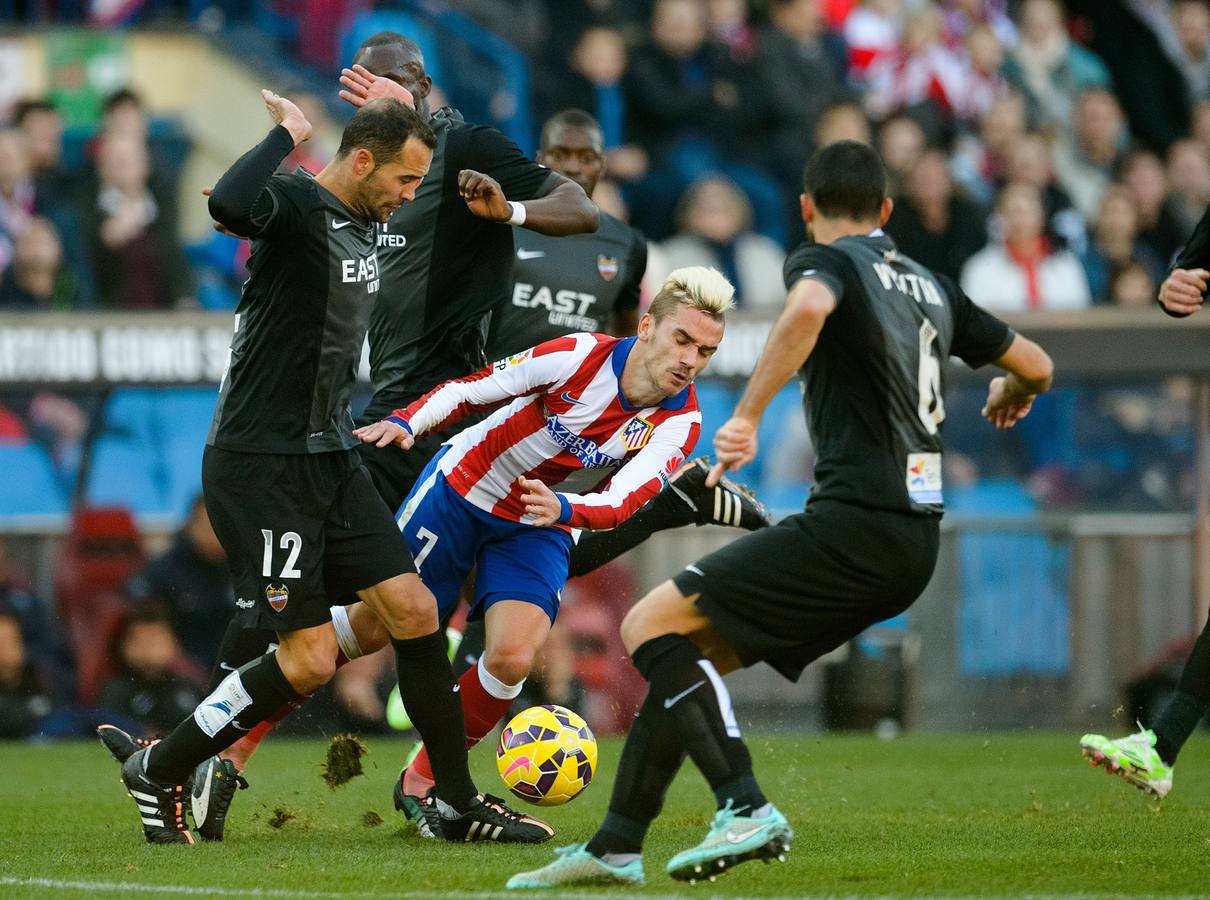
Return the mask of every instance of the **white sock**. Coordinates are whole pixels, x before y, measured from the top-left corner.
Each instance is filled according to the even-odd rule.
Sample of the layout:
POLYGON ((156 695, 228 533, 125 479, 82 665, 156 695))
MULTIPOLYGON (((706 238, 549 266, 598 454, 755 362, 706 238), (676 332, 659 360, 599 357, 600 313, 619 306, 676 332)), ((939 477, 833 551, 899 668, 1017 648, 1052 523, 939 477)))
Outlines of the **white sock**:
POLYGON ((483 660, 481 657, 477 665, 480 683, 490 696, 503 700, 511 700, 516 698, 520 693, 526 680, 524 679, 514 685, 509 685, 494 676, 486 668, 483 660))
POLYGON ((607 853, 599 858, 605 863, 613 867, 621 867, 641 858, 641 854, 637 853, 607 853))
POLYGON ((338 645, 347 659, 352 660, 362 656, 363 652, 352 627, 346 606, 332 606, 330 610, 338 645))
POLYGON ((758 808, 750 811, 747 817, 750 818, 763 818, 767 817, 771 814, 772 808, 771 802, 768 802, 758 808))

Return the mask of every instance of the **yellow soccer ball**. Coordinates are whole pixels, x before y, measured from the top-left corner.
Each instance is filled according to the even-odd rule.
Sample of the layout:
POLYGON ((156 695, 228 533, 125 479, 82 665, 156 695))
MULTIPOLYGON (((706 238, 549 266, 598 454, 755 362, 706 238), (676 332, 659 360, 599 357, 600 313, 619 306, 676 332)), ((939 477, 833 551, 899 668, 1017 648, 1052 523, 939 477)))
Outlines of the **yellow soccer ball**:
POLYGON ((592 731, 579 715, 561 706, 547 705, 528 708, 517 715, 502 730, 497 748, 497 763, 499 774, 510 791, 518 797, 540 806, 554 806, 564 804, 580 794, 591 781, 597 764, 597 743, 592 731))

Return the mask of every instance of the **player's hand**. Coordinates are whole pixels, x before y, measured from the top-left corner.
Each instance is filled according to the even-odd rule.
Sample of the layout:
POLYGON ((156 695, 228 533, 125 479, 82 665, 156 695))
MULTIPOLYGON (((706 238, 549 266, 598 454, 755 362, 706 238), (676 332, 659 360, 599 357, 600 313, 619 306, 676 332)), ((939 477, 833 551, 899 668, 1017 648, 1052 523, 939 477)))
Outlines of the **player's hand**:
POLYGON ((313 132, 312 126, 300 109, 291 101, 266 89, 262 89, 261 94, 267 109, 274 121, 287 129, 291 136, 296 147, 310 138, 313 132))
MULTIPOLYGON (((218 222, 212 222, 212 226, 215 231, 236 238, 243 239, 247 236, 237 234, 218 222)), ((210 197, 213 192, 213 187, 209 186, 202 189, 201 193, 205 197, 210 197)))
POLYGON ((1035 395, 1020 395, 1009 392, 1006 388, 1007 382, 1004 376, 993 378, 989 386, 988 400, 980 413, 998 429, 1010 429, 1030 412, 1035 395))
POLYGON ((511 217, 512 211, 498 182, 487 175, 473 170, 466 169, 459 172, 458 182, 459 192, 472 213, 482 218, 499 222, 507 222, 511 217))
POLYGON ((376 76, 360 65, 343 69, 339 81, 345 88, 339 92, 340 98, 359 108, 374 99, 387 98, 397 99, 410 108, 415 109, 414 95, 404 87, 391 79, 376 76))
POLYGON ((714 437, 714 448, 717 461, 707 476, 706 485, 712 487, 718 484, 719 480, 725 471, 734 471, 753 460, 757 452, 757 435, 756 424, 747 419, 733 416, 719 428, 714 437))
POLYGON ((562 507, 559 499, 553 491, 543 482, 538 480, 519 477, 517 481, 518 486, 524 491, 520 499, 525 505, 526 513, 533 517, 533 526, 547 526, 557 522, 562 512, 562 507))
POLYGON ((365 444, 373 444, 381 449, 394 443, 404 450, 408 450, 414 445, 415 441, 413 434, 396 422, 384 420, 355 429, 352 434, 365 444))
POLYGON ((1159 301, 1167 311, 1180 314, 1191 314, 1201 309, 1210 277, 1210 273, 1205 269, 1175 269, 1163 283, 1159 291, 1159 301))

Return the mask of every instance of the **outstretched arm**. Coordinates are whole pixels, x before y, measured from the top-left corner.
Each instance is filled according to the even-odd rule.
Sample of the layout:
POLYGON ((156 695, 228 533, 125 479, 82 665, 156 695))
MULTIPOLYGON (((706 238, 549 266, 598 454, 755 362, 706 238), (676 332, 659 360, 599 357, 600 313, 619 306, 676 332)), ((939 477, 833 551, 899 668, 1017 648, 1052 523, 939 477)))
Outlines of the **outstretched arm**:
POLYGON ((464 168, 459 174, 459 190, 470 211, 479 217, 498 222, 514 224, 546 235, 561 236, 596 231, 599 220, 599 210, 578 184, 560 175, 554 186, 545 196, 520 203, 509 201, 499 183, 487 174, 464 168))
POLYGON ((731 417, 714 435, 714 444, 717 461, 707 480, 708 485, 716 485, 724 470, 734 470, 750 462, 757 454, 757 428, 765 411, 772 400, 802 366, 810 355, 827 318, 836 306, 836 300, 831 290, 820 280, 804 278, 795 284, 788 295, 785 308, 771 330, 770 335, 742 396, 731 417))
POLYGON ((1028 414, 1037 395, 1049 389, 1053 378, 1053 364, 1050 358, 1040 346, 1019 334, 1014 337, 1007 351, 993 362, 1008 373, 993 379, 989 386, 988 400, 981 414, 999 429, 1011 428, 1028 414))
POLYGON ((209 195, 209 211, 214 220, 230 231, 240 235, 252 236, 262 232, 276 211, 276 202, 267 189, 268 183, 281 162, 295 147, 311 137, 312 126, 296 105, 287 99, 266 90, 261 90, 266 107, 276 126, 262 142, 239 158, 218 181, 209 195))

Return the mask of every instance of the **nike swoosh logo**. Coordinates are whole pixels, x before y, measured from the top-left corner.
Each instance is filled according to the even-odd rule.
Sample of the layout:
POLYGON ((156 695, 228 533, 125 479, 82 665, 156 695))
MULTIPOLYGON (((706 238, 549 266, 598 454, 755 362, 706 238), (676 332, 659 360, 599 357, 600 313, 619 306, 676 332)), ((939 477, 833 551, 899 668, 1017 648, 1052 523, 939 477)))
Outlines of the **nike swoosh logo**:
POLYGON ((674 696, 665 700, 663 704, 665 709, 669 709, 679 701, 707 682, 704 679, 700 680, 690 687, 674 696))
POLYGON ((518 758, 508 767, 503 776, 505 779, 513 772, 519 769, 526 768, 530 765, 530 759, 526 755, 518 758))
POLYGON ((351 224, 351 221, 343 221, 339 222, 333 218, 332 222, 332 226, 333 230, 339 230, 351 224))
POLYGON ((534 251, 521 249, 517 249, 517 258, 523 260, 541 258, 546 255, 545 251, 534 251))
POLYGON ((738 833, 729 832, 727 835, 727 841, 735 845, 741 843, 761 831, 764 826, 757 826, 746 831, 738 833))
POLYGON ((195 823, 201 823, 205 821, 208 811, 208 805, 213 777, 214 765, 212 758, 206 770, 204 781, 200 794, 198 792, 198 787, 195 781, 191 805, 195 823))
POLYGON ((571 397, 569 391, 564 391, 561 395, 561 399, 568 403, 578 405, 586 405, 584 401, 571 397))

